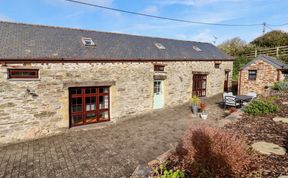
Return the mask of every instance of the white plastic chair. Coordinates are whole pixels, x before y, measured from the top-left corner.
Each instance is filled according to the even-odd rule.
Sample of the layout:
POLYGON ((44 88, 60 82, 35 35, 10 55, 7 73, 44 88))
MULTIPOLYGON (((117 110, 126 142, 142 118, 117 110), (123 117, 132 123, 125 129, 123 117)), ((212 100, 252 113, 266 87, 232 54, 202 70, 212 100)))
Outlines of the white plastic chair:
POLYGON ((233 93, 231 92, 224 92, 223 95, 223 101, 225 101, 226 96, 233 96, 233 93))
POLYGON ((224 107, 226 110, 226 106, 239 107, 240 105, 240 104, 238 101, 237 103, 236 96, 226 96, 224 102, 224 107))

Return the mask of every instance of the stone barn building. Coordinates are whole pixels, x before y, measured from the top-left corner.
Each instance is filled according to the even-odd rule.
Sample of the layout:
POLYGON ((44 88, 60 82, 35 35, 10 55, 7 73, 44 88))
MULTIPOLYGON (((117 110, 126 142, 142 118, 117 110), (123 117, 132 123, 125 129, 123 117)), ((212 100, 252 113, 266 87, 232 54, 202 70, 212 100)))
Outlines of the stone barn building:
POLYGON ((32 139, 62 132, 72 127, 103 122, 112 122, 166 107, 179 105, 189 101, 193 94, 203 97, 209 97, 223 92, 224 87, 227 91, 231 83, 231 74, 233 59, 219 50, 211 44, 205 43, 121 34, 57 27, 6 22, 0 22, 0 92, 1 96, 0 103, 0 143, 16 142, 20 140, 32 139))
POLYGON ((258 57, 251 61, 240 69, 239 73, 238 92, 240 94, 246 94, 249 92, 255 92, 258 94, 265 94, 267 87, 272 86, 275 82, 283 80, 288 77, 288 65, 276 59, 276 58, 264 55, 259 55, 258 57))

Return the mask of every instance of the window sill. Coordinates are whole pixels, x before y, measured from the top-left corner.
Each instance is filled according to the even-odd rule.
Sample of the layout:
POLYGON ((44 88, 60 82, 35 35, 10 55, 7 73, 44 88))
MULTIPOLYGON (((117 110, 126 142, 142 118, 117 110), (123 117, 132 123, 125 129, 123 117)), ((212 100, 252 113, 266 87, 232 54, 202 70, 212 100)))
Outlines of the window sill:
POLYGON ((26 78, 21 78, 23 79, 19 78, 15 79, 17 78, 12 78, 10 79, 6 79, 9 81, 40 81, 40 79, 38 78, 33 79, 31 78, 32 79, 26 78))

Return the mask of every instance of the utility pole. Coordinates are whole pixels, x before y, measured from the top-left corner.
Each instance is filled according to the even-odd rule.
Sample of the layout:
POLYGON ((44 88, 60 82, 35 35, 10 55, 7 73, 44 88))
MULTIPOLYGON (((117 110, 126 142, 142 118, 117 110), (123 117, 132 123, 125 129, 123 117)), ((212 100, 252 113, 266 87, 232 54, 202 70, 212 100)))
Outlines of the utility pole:
POLYGON ((267 26, 266 22, 263 22, 262 26, 263 24, 263 32, 262 30, 263 34, 264 35, 266 31, 266 24, 267 26))

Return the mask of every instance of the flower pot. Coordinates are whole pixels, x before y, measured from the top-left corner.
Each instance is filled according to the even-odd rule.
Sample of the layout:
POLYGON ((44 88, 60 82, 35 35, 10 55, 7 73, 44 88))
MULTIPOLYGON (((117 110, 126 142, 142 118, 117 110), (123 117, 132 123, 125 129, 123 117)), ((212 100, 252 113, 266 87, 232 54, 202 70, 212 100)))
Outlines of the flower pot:
POLYGON ((200 116, 202 119, 206 120, 208 116, 208 114, 206 113, 201 113, 200 116))
POLYGON ((198 112, 198 106, 194 105, 192 105, 192 108, 193 114, 197 114, 198 112))

